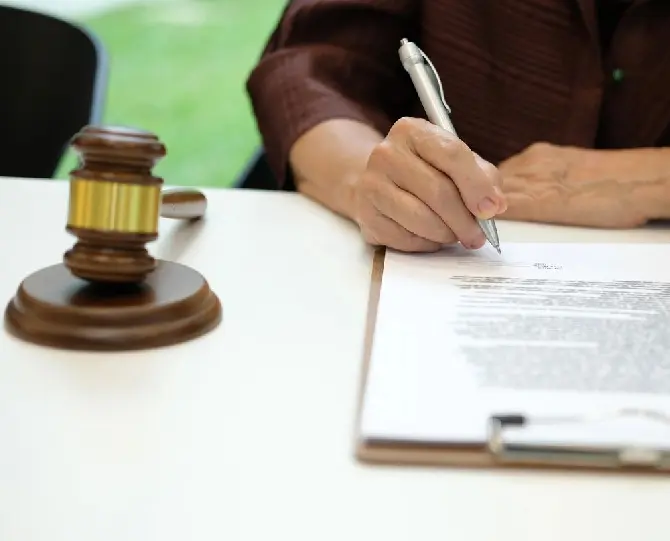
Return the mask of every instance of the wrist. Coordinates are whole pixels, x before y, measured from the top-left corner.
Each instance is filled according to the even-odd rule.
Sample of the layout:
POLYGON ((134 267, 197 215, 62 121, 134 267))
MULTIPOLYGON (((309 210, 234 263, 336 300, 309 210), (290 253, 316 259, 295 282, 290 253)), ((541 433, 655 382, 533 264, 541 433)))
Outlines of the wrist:
POLYGON ((302 170, 292 167, 297 191, 308 198, 321 204, 336 213, 352 221, 356 221, 356 192, 359 174, 350 172, 345 172, 337 176, 331 173, 330 175, 306 174, 302 170))
POLYGON ((365 170, 371 151, 384 138, 373 129, 359 122, 343 119, 334 119, 319 124, 303 135, 292 147, 289 158, 297 189, 306 196, 322 204, 333 211, 351 220, 356 222, 356 193, 359 179, 365 170))
POLYGON ((609 151, 605 159, 610 161, 610 169, 615 180, 620 186, 623 197, 627 197, 629 202, 646 221, 670 218, 670 148, 642 148, 640 149, 628 149, 616 151, 609 151))

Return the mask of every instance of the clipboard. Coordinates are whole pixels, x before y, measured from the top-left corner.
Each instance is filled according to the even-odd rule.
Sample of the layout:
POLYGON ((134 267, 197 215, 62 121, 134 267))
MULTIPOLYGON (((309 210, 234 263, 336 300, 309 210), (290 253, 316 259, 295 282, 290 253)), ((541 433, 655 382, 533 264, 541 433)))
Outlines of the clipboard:
MULTIPOLYGON (((427 442, 412 442, 381 440, 366 440, 359 432, 363 402, 373 342, 384 267, 385 249, 379 248, 374 252, 367 314, 363 356, 355 428, 355 457, 360 463, 381 465, 505 469, 559 469, 628 473, 650 473, 665 474, 670 473, 670 444, 665 448, 617 447, 605 447, 599 446, 519 443, 508 439, 509 430, 520 430, 533 425, 553 425, 565 423, 588 423, 603 419, 583 416, 530 417, 513 413, 502 413, 491 416, 487 428, 487 440, 480 445, 427 442)), ((670 433, 670 416, 658 412, 643 410, 621 410, 610 413, 609 417, 641 418, 658 423, 670 433)))

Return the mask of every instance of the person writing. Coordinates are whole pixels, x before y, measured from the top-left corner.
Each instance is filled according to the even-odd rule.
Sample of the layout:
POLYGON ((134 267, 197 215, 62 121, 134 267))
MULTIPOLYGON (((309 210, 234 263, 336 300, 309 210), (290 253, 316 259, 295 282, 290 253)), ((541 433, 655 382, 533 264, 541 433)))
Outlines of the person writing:
POLYGON ((247 88, 270 166, 281 188, 295 186, 300 192, 357 223, 367 242, 409 252, 433 251, 456 240, 469 248, 480 248, 486 241, 476 219, 498 218, 605 228, 637 227, 655 219, 670 219, 670 50, 665 46, 670 29, 670 6, 662 0, 506 0, 467 2, 460 0, 293 0, 288 4, 261 57, 247 80, 247 88), (427 121, 411 81, 398 59, 398 45, 403 37, 415 41, 431 59, 440 77, 460 139, 427 121))

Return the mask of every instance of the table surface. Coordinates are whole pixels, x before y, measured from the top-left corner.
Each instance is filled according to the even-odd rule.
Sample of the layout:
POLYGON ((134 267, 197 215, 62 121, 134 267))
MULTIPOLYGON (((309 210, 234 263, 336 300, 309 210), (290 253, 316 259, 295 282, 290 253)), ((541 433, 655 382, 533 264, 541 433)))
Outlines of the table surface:
MULTIPOLYGON (((202 272, 223 301, 224 321, 216 331, 194 342, 166 349, 122 354, 71 353, 29 345, 2 334, 0 345, 0 537, 2 541, 243 541, 279 538, 293 541, 447 539, 455 541, 519 541, 668 540, 670 527, 665 517, 670 497, 670 478, 559 473, 504 472, 363 466, 355 462, 353 439, 372 251, 361 242, 355 227, 298 195, 212 189, 207 219, 197 228, 182 228, 178 222, 161 220, 161 238, 149 248, 155 256, 185 262, 202 272)), ((66 182, 1 179, 0 294, 8 301, 25 275, 58 261, 75 240, 65 233, 67 186, 66 182)), ((670 241, 670 231, 661 228, 628 232, 589 231, 499 222, 502 240, 670 241)))

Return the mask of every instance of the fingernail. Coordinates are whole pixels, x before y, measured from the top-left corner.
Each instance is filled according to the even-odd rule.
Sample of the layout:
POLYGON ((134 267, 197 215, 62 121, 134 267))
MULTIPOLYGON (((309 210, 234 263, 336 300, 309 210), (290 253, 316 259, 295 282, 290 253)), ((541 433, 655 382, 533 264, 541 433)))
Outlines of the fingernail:
POLYGON ((498 206, 493 200, 487 197, 480 202, 478 206, 478 219, 488 219, 494 216, 496 213, 498 206))
POLYGON ((475 239, 462 242, 463 246, 467 249, 472 250, 479 249, 485 244, 486 240, 483 234, 479 234, 475 239))

